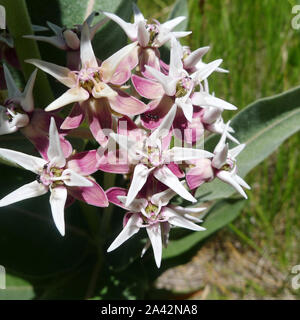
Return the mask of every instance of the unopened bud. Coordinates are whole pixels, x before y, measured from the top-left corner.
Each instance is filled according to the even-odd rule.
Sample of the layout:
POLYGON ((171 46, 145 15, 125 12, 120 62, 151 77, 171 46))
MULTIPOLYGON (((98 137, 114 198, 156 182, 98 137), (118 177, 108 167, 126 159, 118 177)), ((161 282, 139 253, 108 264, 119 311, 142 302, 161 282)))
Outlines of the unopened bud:
POLYGON ((63 32, 63 35, 66 43, 68 47, 74 50, 78 50, 80 47, 80 41, 76 33, 71 30, 68 29, 63 32))

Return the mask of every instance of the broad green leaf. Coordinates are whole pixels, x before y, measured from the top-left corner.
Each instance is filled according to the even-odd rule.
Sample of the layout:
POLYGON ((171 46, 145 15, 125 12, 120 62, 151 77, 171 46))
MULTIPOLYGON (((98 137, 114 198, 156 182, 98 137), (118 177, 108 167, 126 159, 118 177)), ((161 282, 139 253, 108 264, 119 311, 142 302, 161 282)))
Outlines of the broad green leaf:
POLYGON ((202 226, 206 228, 206 231, 192 232, 186 236, 180 239, 171 241, 168 246, 163 252, 163 258, 166 259, 173 258, 182 254, 191 249, 206 238, 232 221, 238 216, 245 203, 245 200, 237 200, 230 199, 226 200, 221 200, 212 207, 208 213, 207 217, 202 225, 202 226))
POLYGON ((185 31, 188 25, 188 18, 189 14, 188 9, 188 5, 187 0, 177 0, 174 5, 172 10, 169 15, 167 20, 173 19, 179 16, 184 16, 187 18, 172 30, 176 31, 185 31))
POLYGON ((0 289, 0 300, 28 300, 33 298, 35 294, 32 285, 28 282, 22 279, 12 275, 8 274, 6 274, 6 289, 0 289))
MULTIPOLYGON (((278 95, 258 100, 242 110, 233 118, 231 124, 235 131, 234 136, 242 143, 246 143, 246 147, 238 157, 238 174, 243 177, 273 152, 289 137, 295 133, 300 129, 300 87, 298 87, 278 95)), ((207 183, 198 188, 196 195, 197 198, 204 201, 227 197, 231 196, 236 190, 216 179, 212 183, 207 183)), ((208 139, 205 143, 206 148, 212 150, 219 138, 215 136, 208 139)))
MULTIPOLYGON (((89 236, 86 230, 86 223, 77 202, 65 210, 66 232, 66 236, 62 237, 56 229, 52 219, 49 201, 49 194, 39 197, 25 200, 15 204, 0 208, 0 242, 1 246, 0 265, 2 265, 10 272, 30 280, 31 279, 44 278, 67 272, 71 272, 84 259, 89 251, 95 250, 94 245, 89 236)), ((34 174, 25 170, 0 165, 1 172, 0 195, 1 198, 24 184, 33 181, 35 178, 34 174)))

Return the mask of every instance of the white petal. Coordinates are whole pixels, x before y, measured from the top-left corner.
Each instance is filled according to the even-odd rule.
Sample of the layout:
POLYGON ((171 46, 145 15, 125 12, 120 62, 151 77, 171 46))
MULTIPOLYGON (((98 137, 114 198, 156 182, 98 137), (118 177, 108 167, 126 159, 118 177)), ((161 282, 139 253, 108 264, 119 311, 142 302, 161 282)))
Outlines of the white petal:
POLYGON ((130 43, 132 44, 127 45, 115 53, 110 57, 108 59, 104 60, 100 67, 102 76, 102 80, 106 83, 110 81, 117 68, 124 58, 125 59, 137 46, 137 42, 130 43))
POLYGON ((128 136, 117 134, 112 132, 111 134, 110 132, 110 137, 119 144, 120 147, 126 151, 131 155, 134 156, 138 150, 136 148, 136 141, 131 140, 128 136))
POLYGON ((239 182, 236 181, 235 176, 230 173, 230 172, 221 170, 223 171, 218 172, 216 176, 221 180, 224 182, 229 184, 234 188, 246 199, 248 198, 246 194, 240 185, 239 182))
POLYGON ((241 152, 242 152, 246 145, 247 144, 241 144, 229 150, 229 152, 230 156, 234 159, 236 159, 236 158, 240 153, 241 152))
POLYGON ((27 199, 45 194, 48 190, 49 189, 42 184, 37 182, 38 181, 33 181, 33 182, 26 184, 14 191, 9 194, 0 200, 0 207, 6 206, 10 204, 14 203, 27 199))
POLYGON ((169 111, 162 121, 158 128, 155 129, 150 136, 149 139, 154 142, 158 139, 160 139, 168 135, 169 133, 169 131, 172 125, 176 114, 177 108, 178 107, 174 104, 169 111))
POLYGON ((11 98, 19 96, 21 93, 19 89, 18 89, 12 76, 8 68, 4 62, 3 64, 4 74, 7 88, 8 92, 8 97, 11 98))
MULTIPOLYGON (((130 212, 135 212, 140 213, 142 208, 145 208, 147 206, 148 202, 146 199, 142 198, 135 198, 132 202, 127 208, 127 210, 132 211, 130 212)), ((127 197, 128 196, 117 196, 118 199, 125 205, 127 197)))
POLYGON ((230 121, 228 121, 224 128, 222 135, 218 143, 214 149, 214 153, 218 153, 222 152, 223 148, 224 149, 227 136, 227 133, 230 125, 230 121))
POLYGON ((200 226, 199 226, 185 218, 178 214, 174 211, 171 209, 167 207, 165 207, 163 213, 167 218, 168 216, 168 222, 173 225, 195 231, 202 231, 206 230, 206 229, 200 226))
POLYGON ((141 257, 142 258, 151 245, 151 241, 149 240, 148 240, 145 245, 143 249, 142 248, 141 257))
POLYGON ((176 100, 176 104, 180 106, 183 112, 186 119, 191 123, 193 118, 193 107, 192 103, 186 103, 182 102, 181 98, 177 98, 176 100))
POLYGON ((55 121, 53 117, 51 117, 51 119, 49 131, 49 145, 47 153, 48 157, 51 162, 52 165, 55 165, 61 168, 65 166, 66 162, 63 152, 61 147, 60 140, 55 121))
POLYGON ((62 33, 62 28, 55 24, 48 21, 46 22, 49 28, 57 35, 61 35, 62 33))
POLYGON ((104 16, 105 15, 118 24, 124 31, 130 39, 130 40, 135 41, 137 40, 137 30, 136 25, 129 23, 125 22, 125 21, 116 15, 112 13, 107 12, 103 12, 104 16))
POLYGON ((108 99, 116 97, 119 94, 108 85, 103 82, 102 82, 98 84, 94 86, 94 87, 92 90, 92 94, 96 99, 101 98, 108 98, 108 99))
POLYGON ((179 180, 172 172, 168 167, 164 166, 163 167, 155 170, 154 173, 155 178, 172 189, 179 195, 185 199, 192 202, 197 202, 197 201, 185 188, 179 180))
POLYGON ((213 154, 205 150, 189 148, 175 147, 173 147, 173 148, 167 151, 166 154, 167 159, 171 162, 175 161, 183 161, 197 159, 205 158, 209 158, 214 156, 213 154))
POLYGON ((177 193, 173 190, 171 189, 167 189, 159 193, 152 195, 151 200, 152 203, 157 206, 161 205, 162 206, 166 206, 169 202, 176 194, 177 193))
POLYGON ((166 22, 162 24, 162 27, 167 29, 171 31, 173 29, 179 24, 187 18, 184 16, 179 16, 166 22))
POLYGON ((145 23, 144 21, 140 21, 138 24, 138 41, 139 43, 142 47, 146 47, 148 45, 150 38, 149 32, 148 32, 146 28, 145 23))
POLYGON ((192 215, 191 214, 199 213, 205 211, 206 209, 207 208, 194 207, 192 208, 188 207, 184 208, 180 206, 176 206, 170 205, 168 206, 177 213, 184 216, 187 219, 197 223, 203 222, 203 220, 199 219, 199 218, 192 215))
POLYGON ((94 25, 91 27, 90 25, 90 38, 93 39, 96 33, 100 28, 102 26, 108 21, 108 18, 104 18, 94 25))
POLYGON ((142 188, 146 182, 149 174, 153 169, 148 169, 145 165, 141 164, 137 164, 134 170, 132 181, 129 189, 128 192, 126 201, 125 206, 128 207, 142 188))
POLYGON ((69 104, 76 102, 81 102, 87 100, 89 97, 89 93, 84 89, 80 87, 76 87, 68 90, 58 98, 55 100, 45 108, 45 111, 53 111, 62 107, 69 104))
POLYGON ((39 173, 40 169, 47 163, 44 159, 33 156, 28 155, 23 153, 7 149, 4 149, 0 148, 0 157, 1 157, 8 161, 18 165, 22 167, 27 170, 31 171, 35 173, 39 173))
POLYGON ((64 209, 67 197, 67 189, 63 187, 58 187, 51 189, 50 203, 51 207, 52 215, 54 222, 58 230, 63 237, 65 234, 65 228, 64 213, 64 209))
POLYGON ((70 77, 69 75, 71 71, 70 69, 63 67, 59 66, 55 64, 40 60, 36 59, 27 59, 29 60, 24 60, 28 63, 30 63, 34 65, 45 72, 49 74, 65 85, 71 88, 72 87, 76 85, 76 82, 74 77, 70 77))
POLYGON ((208 78, 216 69, 222 62, 223 61, 222 59, 218 59, 205 65, 202 69, 196 72, 192 75, 192 79, 193 78, 199 81, 203 81, 203 80, 208 78))
POLYGON ((172 32, 172 36, 176 38, 180 38, 185 37, 191 34, 193 32, 191 31, 179 31, 177 32, 172 32))
POLYGON ((145 21, 145 19, 143 15, 136 4, 134 3, 132 3, 132 7, 134 15, 134 24, 138 24, 141 21, 145 21))
POLYGON ((209 95, 205 95, 205 97, 204 97, 206 105, 207 105, 220 108, 226 110, 237 110, 237 107, 219 98, 209 95))
POLYGON ((207 46, 207 47, 198 48, 198 49, 194 51, 190 54, 184 59, 184 64, 185 68, 191 68, 195 67, 195 66, 208 51, 211 48, 207 46))
POLYGON ((206 210, 206 208, 200 207, 202 208, 198 207, 184 207, 186 208, 179 206, 173 206, 175 207, 171 207, 178 213, 185 214, 198 213, 202 212, 206 210))
POLYGON ((171 41, 170 61, 169 76, 173 78, 177 77, 177 78, 181 77, 183 68, 182 57, 183 53, 182 52, 182 48, 178 41, 174 38, 172 38, 171 41))
POLYGON ((162 254, 162 245, 161 232, 161 228, 160 224, 155 224, 155 225, 147 227, 146 230, 150 239, 154 254, 155 261, 158 268, 159 268, 161 264, 162 254))
POLYGON ((250 190, 251 188, 240 176, 236 175, 235 176, 235 180, 243 187, 250 190))
POLYGON ((107 252, 110 252, 114 250, 121 245, 131 237, 138 232, 140 228, 137 225, 140 218, 138 214, 132 214, 127 223, 121 232, 113 242, 107 250, 107 252))
POLYGON ((33 111, 34 107, 33 92, 33 88, 37 73, 37 69, 35 69, 33 73, 31 75, 21 96, 22 96, 20 99, 20 103, 22 107, 26 112, 30 112, 33 111))
POLYGON ((77 173, 70 169, 65 169, 67 170, 64 170, 61 177, 60 177, 64 182, 65 184, 69 186, 88 187, 92 187, 93 185, 93 184, 90 180, 83 176, 77 173))
POLYGON ((227 144, 223 146, 222 150, 221 150, 215 154, 214 158, 213 156, 212 165, 213 167, 219 169, 225 164, 228 156, 228 144, 227 144))
POLYGON ((93 68, 97 68, 98 66, 97 60, 94 53, 91 43, 90 37, 88 24, 85 22, 82 29, 80 45, 80 55, 82 66, 82 68, 89 68, 87 67, 93 68))
POLYGON ((204 106, 205 108, 205 110, 203 116, 203 122, 207 124, 211 124, 215 122, 221 115, 223 111, 224 110, 216 107, 208 107, 208 108, 204 106))
POLYGON ((169 96, 174 96, 176 91, 176 84, 179 79, 173 79, 168 76, 167 76, 155 69, 147 65, 145 65, 146 70, 163 86, 165 93, 169 96))
POLYGON ((59 36, 43 36, 29 35, 25 35, 24 38, 45 42, 55 46, 56 47, 62 50, 67 50, 67 46, 63 39, 59 36))

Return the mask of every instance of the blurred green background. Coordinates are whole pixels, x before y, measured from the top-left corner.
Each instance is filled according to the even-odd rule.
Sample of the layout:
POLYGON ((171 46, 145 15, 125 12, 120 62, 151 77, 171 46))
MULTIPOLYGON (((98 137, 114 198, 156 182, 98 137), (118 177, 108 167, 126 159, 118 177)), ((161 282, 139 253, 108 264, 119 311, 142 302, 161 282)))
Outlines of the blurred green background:
MULTIPOLYGON (((270 157, 248 175, 246 181, 252 186, 246 206, 238 219, 208 241, 191 263, 168 272, 159 279, 157 286, 179 291, 194 291, 189 297, 198 299, 203 298, 231 299, 238 298, 300 298, 300 292, 291 289, 291 268, 300 262, 300 190, 299 186, 300 174, 298 167, 300 160, 300 133, 289 139, 270 157), (191 274, 185 277, 186 272, 191 274)), ((276 0, 189 0, 189 21, 188 30, 194 31, 192 35, 182 42, 194 49, 208 45, 212 48, 204 58, 205 63, 218 58, 223 58, 222 67, 230 70, 229 74, 215 73, 210 79, 210 88, 216 95, 238 106, 240 110, 259 98, 274 95, 300 85, 300 33, 291 27, 292 7, 296 1, 276 0)), ((173 0, 137 1, 145 17, 152 16, 163 22, 173 5, 173 0)), ((233 117, 234 112, 226 112, 225 119, 233 117)))

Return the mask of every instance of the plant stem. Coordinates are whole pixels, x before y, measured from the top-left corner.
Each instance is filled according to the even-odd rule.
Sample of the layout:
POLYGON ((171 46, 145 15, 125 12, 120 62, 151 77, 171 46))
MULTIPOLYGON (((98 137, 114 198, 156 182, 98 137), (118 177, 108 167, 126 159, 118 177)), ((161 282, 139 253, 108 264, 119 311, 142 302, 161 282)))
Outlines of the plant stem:
MULTIPOLYGON (((100 236, 99 234, 100 238, 102 233, 103 234, 109 233, 110 226, 109 226, 112 215, 113 206, 110 204, 108 207, 104 208, 102 215, 102 217, 100 229, 100 236)), ((103 184, 105 191, 111 187, 113 187, 115 183, 116 175, 117 174, 108 173, 104 173, 104 179, 103 184)), ((104 237, 101 238, 104 240, 104 237)))
MULTIPOLYGON (((30 58, 41 59, 40 53, 36 42, 33 40, 23 38, 23 35, 29 35, 33 34, 31 23, 25 0, 0 0, 0 4, 6 8, 6 20, 9 31, 14 41, 14 46, 22 68, 25 79, 27 80, 34 69, 32 65, 25 62, 25 60, 30 58)), ((39 72, 35 86, 35 92, 39 93, 36 97, 36 105, 39 107, 44 107, 51 102, 53 95, 47 77, 43 72, 39 72)))

